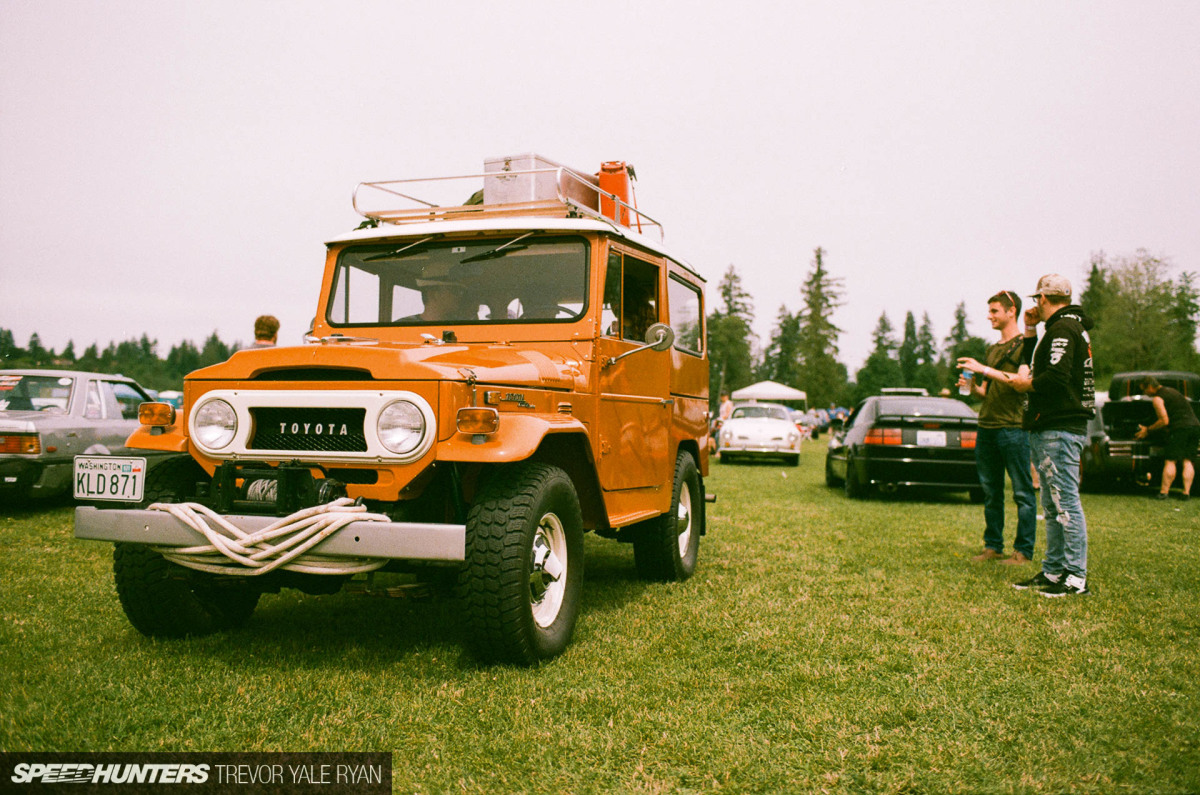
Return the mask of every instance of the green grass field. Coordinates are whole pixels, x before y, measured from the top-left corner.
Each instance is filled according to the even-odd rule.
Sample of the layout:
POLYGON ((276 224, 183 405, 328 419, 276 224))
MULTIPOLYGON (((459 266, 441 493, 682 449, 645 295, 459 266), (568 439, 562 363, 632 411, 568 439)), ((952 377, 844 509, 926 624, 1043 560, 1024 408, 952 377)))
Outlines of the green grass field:
POLYGON ((1090 598, 1052 600, 1008 587, 1035 570, 969 562, 981 548, 982 511, 960 494, 852 502, 822 484, 823 446, 812 442, 799 467, 714 465, 707 485, 718 493, 696 576, 681 585, 651 585, 636 580, 631 548, 589 537, 583 615, 568 653, 540 669, 482 667, 462 651, 454 603, 352 596, 267 595, 244 630, 185 641, 150 641, 131 629, 118 605, 111 577, 111 546, 72 538, 72 509, 63 505, 0 513, 0 750, 391 751, 396 792, 1200 792, 1200 597, 1200 503, 1157 503, 1138 495, 1084 495, 1090 530, 1090 598))

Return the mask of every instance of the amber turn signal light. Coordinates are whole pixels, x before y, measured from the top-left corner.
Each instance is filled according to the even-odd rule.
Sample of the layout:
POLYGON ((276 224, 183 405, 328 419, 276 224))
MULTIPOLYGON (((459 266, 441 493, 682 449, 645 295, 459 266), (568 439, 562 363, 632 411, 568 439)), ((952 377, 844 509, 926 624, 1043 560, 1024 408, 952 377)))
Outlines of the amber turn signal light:
POLYGON ((459 409, 457 416, 457 429, 460 433, 471 434, 492 434, 498 430, 499 422, 499 414, 496 409, 483 407, 467 407, 459 409))
POLYGON ((138 417, 140 424, 148 426, 170 426, 174 424, 176 419, 176 409, 171 405, 164 402, 146 402, 139 405, 138 417))

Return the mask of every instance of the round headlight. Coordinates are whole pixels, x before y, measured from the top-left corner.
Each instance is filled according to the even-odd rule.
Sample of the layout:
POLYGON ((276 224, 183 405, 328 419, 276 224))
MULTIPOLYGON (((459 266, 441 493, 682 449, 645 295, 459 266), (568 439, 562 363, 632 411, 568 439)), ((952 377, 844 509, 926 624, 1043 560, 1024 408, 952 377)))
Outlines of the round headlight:
POLYGON ((425 433, 425 419, 420 409, 410 401, 400 400, 390 404, 380 413, 377 423, 378 436, 381 443, 391 452, 402 455, 411 452, 421 444, 425 433))
POLYGON ((224 400, 214 399, 203 404, 197 411, 193 423, 197 441, 204 447, 215 450, 221 449, 229 445, 235 437, 237 429, 237 420, 236 413, 231 405, 224 400))

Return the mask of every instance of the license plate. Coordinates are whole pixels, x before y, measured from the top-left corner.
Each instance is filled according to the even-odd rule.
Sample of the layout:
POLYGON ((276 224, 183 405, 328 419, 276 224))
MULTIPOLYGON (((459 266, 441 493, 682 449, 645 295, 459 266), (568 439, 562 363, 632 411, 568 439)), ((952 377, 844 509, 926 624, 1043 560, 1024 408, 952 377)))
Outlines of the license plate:
POLYGON ((946 431, 917 430, 917 446, 945 447, 947 443, 946 431))
POLYGON ((146 467, 146 458, 108 456, 77 456, 74 460, 74 498, 85 500, 107 500, 137 502, 142 501, 146 467))

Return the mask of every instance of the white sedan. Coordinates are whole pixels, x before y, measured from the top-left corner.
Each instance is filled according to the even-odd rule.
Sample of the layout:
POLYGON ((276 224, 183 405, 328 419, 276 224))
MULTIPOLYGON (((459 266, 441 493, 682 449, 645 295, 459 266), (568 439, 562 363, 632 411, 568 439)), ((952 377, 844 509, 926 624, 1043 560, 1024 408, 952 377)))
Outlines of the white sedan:
POLYGON ((790 411, 782 405, 755 403, 735 407, 730 418, 721 426, 718 436, 718 451, 723 464, 742 458, 782 458, 794 467, 799 463, 801 433, 792 420, 790 411))

